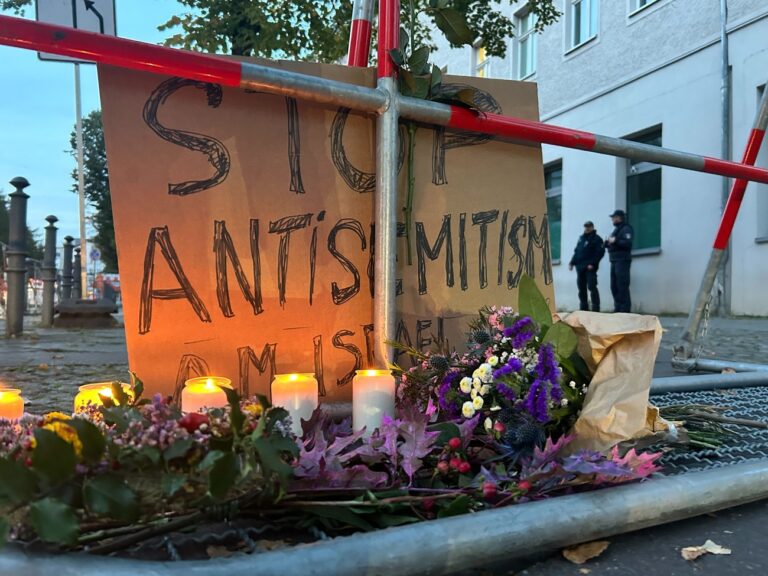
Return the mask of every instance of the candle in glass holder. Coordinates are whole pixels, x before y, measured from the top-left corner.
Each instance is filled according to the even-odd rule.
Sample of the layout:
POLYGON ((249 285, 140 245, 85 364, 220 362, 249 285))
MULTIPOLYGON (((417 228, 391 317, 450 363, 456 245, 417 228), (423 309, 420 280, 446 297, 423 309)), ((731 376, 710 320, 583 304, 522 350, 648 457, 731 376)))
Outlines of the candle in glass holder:
POLYGON ((224 391, 220 387, 232 388, 231 380, 225 377, 209 376, 204 376, 186 380, 185 385, 181 395, 181 408, 183 413, 197 412, 213 408, 222 408, 228 405, 227 397, 224 391))
POLYGON ((302 434, 301 419, 309 420, 313 412, 318 407, 318 383, 313 373, 298 373, 296 374, 280 374, 275 376, 271 386, 271 405, 285 408, 289 413, 292 419, 292 431, 300 438, 302 434))
POLYGON ((17 420, 23 416, 24 410, 24 400, 20 395, 21 391, 18 389, 0 388, 0 419, 17 420))
MULTIPOLYGON (((74 400, 74 411, 77 412, 82 409, 86 408, 89 404, 99 406, 103 405, 102 397, 112 398, 113 394, 112 387, 113 382, 102 382, 98 383, 92 383, 83 385, 79 387, 79 391, 74 400)), ((130 385, 125 383, 119 383, 126 394, 133 399, 133 391, 130 385)))
POLYGON ((394 416, 395 395, 396 387, 395 380, 390 370, 358 370, 353 380, 353 430, 359 430, 366 426, 366 434, 370 435, 374 429, 380 427, 383 415, 394 416))

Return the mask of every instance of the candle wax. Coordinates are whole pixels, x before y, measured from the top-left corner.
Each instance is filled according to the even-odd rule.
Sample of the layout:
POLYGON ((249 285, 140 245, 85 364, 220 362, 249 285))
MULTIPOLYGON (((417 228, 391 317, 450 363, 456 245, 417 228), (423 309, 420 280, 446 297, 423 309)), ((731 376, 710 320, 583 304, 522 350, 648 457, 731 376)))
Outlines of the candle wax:
POLYGON ((279 406, 285 408, 292 417, 292 430, 297 436, 302 437, 301 420, 309 420, 313 412, 318 407, 318 383, 313 374, 309 373, 293 374, 276 375, 271 385, 271 401, 273 406, 279 406))
POLYGON ((355 431, 366 427, 366 435, 370 435, 375 429, 380 427, 383 415, 393 416, 394 412, 396 387, 394 378, 389 370, 358 370, 353 380, 353 427, 355 431))

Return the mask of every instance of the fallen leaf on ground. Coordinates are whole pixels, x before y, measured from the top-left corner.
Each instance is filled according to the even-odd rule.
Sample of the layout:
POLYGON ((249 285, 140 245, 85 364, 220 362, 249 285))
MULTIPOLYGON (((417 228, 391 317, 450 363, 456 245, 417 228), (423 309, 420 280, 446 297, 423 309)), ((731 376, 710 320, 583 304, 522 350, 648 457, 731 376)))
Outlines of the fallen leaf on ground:
POLYGON ((608 547, 610 543, 607 541, 595 541, 564 549, 562 553, 566 559, 575 564, 583 564, 589 560, 602 554, 608 547))
POLYGON ((723 547, 708 539, 702 546, 694 546, 683 548, 680 553, 685 560, 694 560, 707 553, 719 555, 729 555, 732 553, 731 549, 723 547))
POLYGON ((731 374, 736 373, 736 370, 735 370, 731 368, 725 368, 720 372, 723 374, 731 374))
POLYGON ((592 571, 588 568, 580 568, 579 571, 580 574, 590 574, 591 572, 592 571))
POLYGON ((38 365, 38 370, 45 371, 46 371, 49 369, 49 365, 46 363, 42 363, 38 365))

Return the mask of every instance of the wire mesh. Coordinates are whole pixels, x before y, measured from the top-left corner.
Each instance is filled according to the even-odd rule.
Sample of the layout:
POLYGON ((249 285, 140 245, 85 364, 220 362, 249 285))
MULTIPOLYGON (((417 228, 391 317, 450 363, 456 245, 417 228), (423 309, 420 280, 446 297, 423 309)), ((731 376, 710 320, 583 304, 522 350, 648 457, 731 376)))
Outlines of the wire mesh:
MULTIPOLYGON (((713 468, 719 468, 754 459, 768 458, 768 429, 730 424, 723 426, 735 433, 725 438, 723 444, 716 449, 692 450, 677 450, 666 453, 661 460, 664 475, 673 475, 713 468)), ((715 406, 726 408, 723 416, 768 423, 768 387, 754 387, 750 388, 671 393, 655 395, 651 398, 653 404, 660 407, 684 404, 697 404, 715 406)))

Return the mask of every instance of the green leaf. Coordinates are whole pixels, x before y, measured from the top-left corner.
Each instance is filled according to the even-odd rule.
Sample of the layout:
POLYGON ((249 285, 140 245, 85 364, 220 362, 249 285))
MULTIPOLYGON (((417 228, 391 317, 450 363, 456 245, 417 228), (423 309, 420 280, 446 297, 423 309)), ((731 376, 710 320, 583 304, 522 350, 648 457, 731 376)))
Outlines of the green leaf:
POLYGON ((245 416, 240 405, 240 398, 236 391, 228 387, 222 386, 218 386, 226 395, 230 408, 230 420, 233 430, 236 435, 239 435, 242 430, 245 420, 245 416))
POLYGON ((209 452, 197 466, 198 471, 204 471, 212 468, 215 463, 224 456, 227 452, 222 451, 218 450, 213 450, 209 452))
POLYGON ((35 470, 53 482, 63 482, 75 474, 76 456, 72 445, 65 441, 52 431, 38 427, 34 432, 36 444, 32 454, 32 465, 35 470))
POLYGON ((293 472, 293 468, 282 459, 282 452, 271 438, 261 436, 253 438, 253 444, 258 454, 264 473, 264 477, 276 476, 281 486, 285 488, 293 472))
POLYGON ((262 408, 265 413, 268 409, 272 407, 272 406, 269 400, 266 395, 260 394, 254 394, 253 397, 257 400, 259 404, 262 408))
POLYGON ((557 322, 551 326, 543 339, 542 343, 551 343, 553 347, 554 352, 559 358, 566 359, 574 353, 578 344, 578 337, 572 328, 563 322, 557 322))
POLYGON ((122 382, 112 382, 111 386, 112 392, 112 398, 114 399, 115 403, 121 406, 127 406, 131 404, 131 399, 129 395, 124 391, 122 382))
POLYGON ((430 49, 426 46, 422 46, 412 53, 408 61, 409 68, 414 74, 420 75, 428 73, 428 61, 430 53, 430 49))
POLYGON ((144 390, 144 385, 142 380, 133 372, 129 371, 130 376, 131 380, 131 385, 133 389, 134 395, 134 404, 137 403, 143 394, 144 390))
POLYGON ((391 49, 390 52, 390 56, 392 60, 398 67, 402 67, 404 65, 405 61, 403 54, 399 49, 391 49))
POLYGON ((155 446, 150 446, 146 445, 140 447, 136 452, 137 456, 144 460, 148 461, 151 465, 155 466, 160 462, 161 458, 161 454, 160 449, 155 446))
POLYGON ((468 513, 470 508, 471 498, 467 495, 460 495, 449 503, 449 504, 441 508, 438 514, 438 518, 443 518, 468 513))
POLYGON ((433 91, 438 88, 442 82, 442 71, 436 65, 432 65, 431 76, 431 87, 433 91))
POLYGON ((99 461, 104 453, 106 446, 106 442, 105 438, 97 426, 91 422, 82 418, 74 418, 65 422, 76 430, 79 439, 82 445, 82 455, 86 461, 93 462, 99 461))
POLYGON ((392 514, 382 514, 377 517, 378 524, 383 527, 391 527, 403 525, 419 521, 419 518, 411 516, 392 514))
POLYGON ((8 520, 4 518, 0 517, 0 550, 4 547, 8 537, 10 529, 10 524, 8 520))
POLYGON ((533 279, 524 274, 521 278, 518 289, 518 313, 524 316, 530 316, 540 327, 544 328, 552 325, 552 314, 546 301, 533 279))
POLYGON ((183 438, 176 441, 163 452, 163 457, 167 463, 177 458, 181 458, 187 454, 194 443, 194 439, 187 437, 188 438, 183 438))
POLYGON ((178 492, 188 481, 188 476, 184 474, 177 474, 169 473, 163 475, 161 481, 161 488, 166 495, 172 496, 178 492))
POLYGON ((129 522, 135 521, 138 517, 139 513, 138 498, 136 494, 125 482, 122 478, 110 475, 105 475, 93 478, 86 481, 83 488, 84 502, 89 511, 94 514, 106 516, 117 520, 129 522))
POLYGON ((343 526, 352 526, 365 531, 371 531, 376 528, 359 515, 351 508, 342 507, 310 506, 302 506, 301 509, 311 514, 324 518, 330 519, 335 521, 343 526))
POLYGON ((265 412, 264 417, 266 424, 266 430, 269 435, 273 434, 275 430, 275 425, 278 421, 282 421, 290 415, 285 408, 279 407, 274 407, 265 412))
POLYGON ((404 27, 400 27, 399 34, 399 48, 402 53, 405 53, 408 47, 409 41, 409 36, 407 32, 404 27))
POLYGON ((37 479, 34 473, 21 462, 4 459, 0 459, 0 497, 4 497, 14 503, 22 503, 30 501, 33 497, 37 489, 37 479))
POLYGON ((449 8, 443 8, 434 11, 434 19, 437 26, 445 35, 451 44, 459 46, 473 43, 474 35, 468 26, 462 14, 456 10, 449 8))
POLYGON ((439 431, 440 435, 435 442, 438 445, 444 445, 452 438, 456 437, 461 438, 461 432, 457 425, 451 422, 442 422, 429 427, 429 431, 439 431))
POLYGON ((74 544, 77 540, 79 529, 77 518, 71 507, 53 498, 46 498, 31 504, 29 512, 29 519, 36 533, 43 541, 61 544, 74 544))
POLYGON ((212 496, 217 499, 224 499, 227 495, 230 489, 234 486, 239 475, 240 469, 239 458, 232 452, 224 453, 220 458, 218 458, 211 469, 209 476, 209 490, 212 496))

